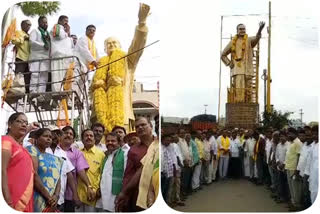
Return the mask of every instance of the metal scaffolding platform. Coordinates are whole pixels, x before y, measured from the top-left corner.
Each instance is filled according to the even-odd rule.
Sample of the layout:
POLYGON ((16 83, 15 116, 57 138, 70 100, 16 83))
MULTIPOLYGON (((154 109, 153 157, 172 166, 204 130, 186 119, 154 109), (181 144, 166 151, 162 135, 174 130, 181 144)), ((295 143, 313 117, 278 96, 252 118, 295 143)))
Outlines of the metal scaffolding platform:
MULTIPOLYGON (((47 72, 49 76, 54 72, 63 71, 65 76, 64 80, 59 82, 61 82, 61 91, 55 92, 48 90, 54 84, 58 82, 53 82, 39 83, 39 77, 37 84, 29 84, 29 86, 38 87, 45 84, 47 88, 45 92, 34 92, 22 94, 7 94, 5 101, 15 112, 34 113, 38 121, 42 127, 46 127, 49 125, 53 125, 57 124, 58 116, 58 112, 64 111, 61 105, 61 101, 65 98, 67 105, 67 114, 70 115, 69 120, 71 121, 69 125, 74 126, 74 121, 77 117, 79 120, 79 132, 89 125, 90 119, 90 107, 87 87, 88 79, 88 75, 84 72, 84 67, 76 56, 71 56, 69 57, 50 58, 46 59, 32 60, 25 62, 16 62, 8 63, 9 71, 8 69, 7 75, 15 73, 15 65, 19 63, 29 63, 38 62, 40 63, 47 60, 50 64, 55 61, 62 61, 67 59, 71 62, 74 62, 76 66, 73 69, 73 74, 71 78, 67 79, 66 75, 69 67, 58 70, 51 70, 51 66, 49 66, 49 70, 43 71, 31 71, 36 73, 47 72), (65 90, 63 86, 68 80, 71 85, 70 89, 65 90)), ((61 119, 63 125, 67 125, 62 121, 61 119)))

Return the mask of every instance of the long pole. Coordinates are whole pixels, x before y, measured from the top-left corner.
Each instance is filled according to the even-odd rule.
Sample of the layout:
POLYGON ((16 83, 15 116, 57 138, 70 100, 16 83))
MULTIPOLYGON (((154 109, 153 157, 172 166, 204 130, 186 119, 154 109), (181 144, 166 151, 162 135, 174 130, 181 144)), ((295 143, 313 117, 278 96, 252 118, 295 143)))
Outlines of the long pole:
POLYGON ((271 111, 271 1, 269 1, 269 20, 268 37, 268 66, 267 83, 267 112, 270 113, 271 111))
POLYGON ((267 83, 266 85, 267 79, 267 71, 265 68, 263 71, 264 88, 264 111, 266 111, 267 101, 267 83))
MULTIPOLYGON (((220 64, 219 79, 219 93, 218 108, 218 125, 220 121, 220 110, 221 94, 221 75, 222 63, 220 58, 220 64)), ((222 51, 222 37, 223 21, 223 16, 221 16, 221 28, 220 43, 220 56, 218 57, 221 57, 222 51)))

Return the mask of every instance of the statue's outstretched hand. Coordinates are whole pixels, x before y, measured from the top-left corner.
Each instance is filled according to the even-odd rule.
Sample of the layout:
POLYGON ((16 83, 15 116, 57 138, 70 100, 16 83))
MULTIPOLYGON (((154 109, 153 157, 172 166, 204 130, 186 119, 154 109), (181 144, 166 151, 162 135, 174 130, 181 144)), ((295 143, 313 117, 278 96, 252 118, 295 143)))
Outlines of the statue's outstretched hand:
POLYGON ((260 31, 264 28, 265 24, 266 23, 262 21, 260 22, 259 23, 259 29, 260 31))
POLYGON ((139 19, 139 23, 143 22, 144 24, 148 15, 149 15, 150 7, 149 5, 142 3, 140 3, 139 13, 138 15, 139 19))

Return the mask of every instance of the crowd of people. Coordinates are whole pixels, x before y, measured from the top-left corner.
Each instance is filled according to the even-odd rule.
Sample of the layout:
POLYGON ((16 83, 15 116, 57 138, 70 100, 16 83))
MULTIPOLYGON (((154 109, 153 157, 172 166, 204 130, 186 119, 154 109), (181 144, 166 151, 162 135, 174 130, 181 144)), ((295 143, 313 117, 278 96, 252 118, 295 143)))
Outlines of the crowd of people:
POLYGON ((219 180, 247 178, 248 180, 256 185, 264 185, 271 191, 269 196, 274 199, 275 203, 287 203, 289 211, 298 211, 306 209, 314 203, 318 192, 318 125, 311 127, 307 126, 297 129, 290 127, 285 129, 277 130, 271 127, 267 128, 247 129, 249 130, 234 128, 222 129, 189 131, 188 128, 179 128, 177 132, 167 131, 169 132, 162 131, 161 142, 161 191, 166 202, 170 207, 181 206, 185 206, 185 201, 189 196, 211 184, 219 180))
MULTIPOLYGON (((53 25, 52 29, 48 32, 48 19, 44 16, 40 16, 38 19, 38 27, 30 31, 32 24, 30 20, 23 20, 21 23, 21 30, 17 30, 11 39, 12 44, 15 46, 15 74, 23 73, 26 93, 41 93, 48 91, 58 92, 63 90, 63 86, 62 82, 65 77, 68 68, 76 66, 79 69, 76 69, 77 74, 80 74, 80 63, 82 66, 82 73, 92 65, 97 66, 97 61, 98 57, 94 42, 94 38, 96 27, 93 25, 88 25, 85 31, 85 35, 79 39, 76 35, 71 34, 69 23, 69 18, 63 14, 59 18, 57 23, 53 25), (80 61, 79 62, 74 58, 72 56, 78 57, 80 61), (53 84, 46 84, 50 82, 53 84), (71 64, 77 62, 77 64, 71 64)), ((36 97, 39 102, 44 102, 44 97, 40 94, 36 97)))
MULTIPOLYGON (((14 113, 9 117, 7 135, 2 136, 2 189, 5 200, 9 206, 18 211, 31 212, 118 212, 131 212, 145 210, 154 203, 158 194, 159 184, 159 147, 157 137, 152 135, 152 123, 146 118, 138 118, 135 122, 136 132, 126 134, 126 129, 120 126, 113 127, 112 132, 105 134, 104 125, 96 123, 81 132, 80 141, 76 141, 77 137, 74 129, 70 126, 66 126, 61 129, 53 126, 46 128, 39 128, 39 124, 35 122, 29 124, 27 116, 23 113, 14 113)), ((158 124, 154 129, 158 130, 158 124)))

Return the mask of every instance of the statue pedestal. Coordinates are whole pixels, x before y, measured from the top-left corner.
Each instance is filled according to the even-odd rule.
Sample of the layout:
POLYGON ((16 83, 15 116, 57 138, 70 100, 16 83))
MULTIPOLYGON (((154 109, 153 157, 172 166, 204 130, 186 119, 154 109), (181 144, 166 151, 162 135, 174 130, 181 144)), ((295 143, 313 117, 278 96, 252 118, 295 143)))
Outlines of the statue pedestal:
POLYGON ((226 103, 226 127, 241 128, 247 128, 245 129, 257 127, 259 124, 259 104, 253 103, 226 103))

